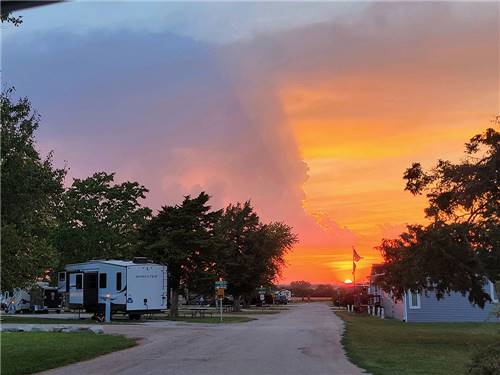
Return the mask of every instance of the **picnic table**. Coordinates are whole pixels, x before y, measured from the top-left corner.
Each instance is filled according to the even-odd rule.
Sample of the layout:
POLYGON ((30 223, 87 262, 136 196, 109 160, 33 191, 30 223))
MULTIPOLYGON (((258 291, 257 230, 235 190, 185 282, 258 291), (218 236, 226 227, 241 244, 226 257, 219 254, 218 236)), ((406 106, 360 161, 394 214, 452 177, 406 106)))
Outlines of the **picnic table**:
POLYGON ((191 317, 194 318, 197 316, 198 316, 201 318, 205 317, 209 313, 211 317, 213 312, 211 308, 207 307, 190 307, 186 309, 191 313, 191 317))

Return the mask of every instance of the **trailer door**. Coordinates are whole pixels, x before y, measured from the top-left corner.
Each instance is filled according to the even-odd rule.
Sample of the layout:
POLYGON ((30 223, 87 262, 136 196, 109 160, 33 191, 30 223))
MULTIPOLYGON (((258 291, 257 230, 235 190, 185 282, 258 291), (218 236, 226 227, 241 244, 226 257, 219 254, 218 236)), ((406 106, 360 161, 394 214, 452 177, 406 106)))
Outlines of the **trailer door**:
POLYGON ((97 272, 86 272, 84 275, 84 283, 83 302, 84 306, 87 311, 92 312, 97 311, 98 301, 98 293, 97 276, 97 272))
POLYGON ((83 305, 83 273, 69 273, 69 303, 73 305, 83 305))

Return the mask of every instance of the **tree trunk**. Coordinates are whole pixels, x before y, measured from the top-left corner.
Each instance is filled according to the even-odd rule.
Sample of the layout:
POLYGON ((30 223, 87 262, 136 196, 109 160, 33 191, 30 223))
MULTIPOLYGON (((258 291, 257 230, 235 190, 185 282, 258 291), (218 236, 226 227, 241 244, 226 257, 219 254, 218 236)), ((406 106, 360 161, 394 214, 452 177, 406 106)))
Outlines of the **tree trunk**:
POLYGON ((234 295, 233 311, 236 312, 240 312, 241 310, 240 306, 241 296, 239 295, 235 296, 234 295))
POLYGON ((172 288, 171 291, 171 295, 170 312, 170 316, 173 317, 178 317, 178 308, 179 292, 177 288, 172 288))
POLYGON ((249 308, 250 306, 250 297, 246 296, 243 299, 243 308, 249 308))

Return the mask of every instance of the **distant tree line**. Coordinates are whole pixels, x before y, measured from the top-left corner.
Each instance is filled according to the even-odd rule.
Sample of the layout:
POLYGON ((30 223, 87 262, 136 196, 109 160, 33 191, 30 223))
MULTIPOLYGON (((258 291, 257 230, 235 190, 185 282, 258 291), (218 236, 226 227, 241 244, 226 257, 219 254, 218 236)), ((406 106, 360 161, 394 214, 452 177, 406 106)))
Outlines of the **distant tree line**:
POLYGON ((40 118, 26 98, 12 101, 12 89, 1 94, 1 282, 3 291, 24 286, 48 275, 68 263, 87 261, 93 258, 130 258, 136 256, 146 256, 154 261, 168 265, 170 286, 172 291, 171 314, 177 315, 178 296, 181 289, 185 288, 202 293, 212 293, 215 280, 222 278, 228 281, 228 293, 234 296, 235 306, 239 310, 240 301, 250 298, 260 285, 271 286, 285 264, 284 256, 298 240, 291 227, 281 222, 263 223, 250 202, 231 204, 223 210, 212 210, 209 204, 210 196, 204 192, 195 197, 186 196, 180 204, 162 207, 156 214, 140 203, 149 190, 136 182, 115 183, 113 173, 98 172, 84 179, 74 179, 70 186, 64 187, 67 168, 58 169, 53 166, 52 152, 43 158, 36 147, 35 133, 39 126, 40 118))
POLYGON ((309 282, 301 280, 302 281, 295 281, 291 282, 287 288, 291 291, 293 296, 301 298, 310 297, 326 297, 331 298, 337 295, 338 287, 331 284, 321 284, 313 285, 309 282))

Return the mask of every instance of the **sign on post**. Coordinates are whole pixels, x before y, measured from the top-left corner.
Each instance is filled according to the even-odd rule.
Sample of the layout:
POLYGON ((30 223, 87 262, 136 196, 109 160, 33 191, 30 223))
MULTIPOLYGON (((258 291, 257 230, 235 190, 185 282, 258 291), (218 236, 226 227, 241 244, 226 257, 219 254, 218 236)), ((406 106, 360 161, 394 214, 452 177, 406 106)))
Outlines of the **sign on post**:
POLYGON ((217 280, 219 281, 215 281, 215 288, 218 289, 227 289, 227 281, 223 280, 217 280))
POLYGON ((224 292, 226 288, 227 290, 227 281, 223 280, 216 280, 215 283, 216 294, 216 298, 219 299, 220 307, 220 321, 222 324, 223 318, 223 306, 224 292))
POLYGON ((222 300, 223 298, 224 300, 224 289, 222 288, 217 288, 217 298, 222 300))

